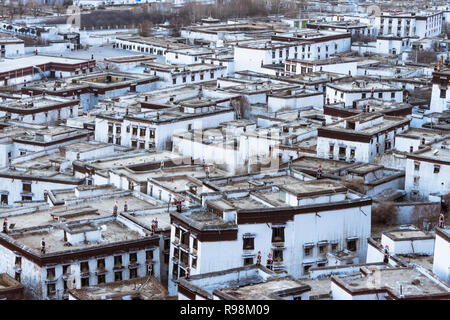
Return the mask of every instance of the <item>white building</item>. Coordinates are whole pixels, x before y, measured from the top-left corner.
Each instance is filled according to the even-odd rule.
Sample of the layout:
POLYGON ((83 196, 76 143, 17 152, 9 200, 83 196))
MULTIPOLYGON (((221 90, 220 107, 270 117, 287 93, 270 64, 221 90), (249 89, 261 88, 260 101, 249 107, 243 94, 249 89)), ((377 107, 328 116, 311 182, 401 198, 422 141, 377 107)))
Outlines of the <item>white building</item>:
POLYGON ((79 100, 47 96, 39 96, 35 97, 32 97, 0 103, 0 117, 7 119, 36 124, 54 124, 60 121, 66 120, 70 118, 78 116, 80 102, 79 100))
POLYGON ((159 78, 159 88, 171 87, 178 85, 187 85, 201 83, 210 81, 214 81, 226 75, 227 67, 225 66, 199 63, 190 65, 173 65, 155 62, 151 63, 146 63, 145 65, 147 72, 151 75, 159 78))
POLYGON ((311 290, 310 286, 285 274, 278 274, 260 265, 251 265, 243 267, 235 268, 222 271, 197 275, 187 278, 180 278, 178 286, 178 300, 259 300, 263 299, 276 300, 309 300, 309 295, 311 290), (239 288, 235 287, 235 282, 239 282, 239 288))
POLYGON ((350 82, 335 82, 327 84, 326 93, 326 104, 343 102, 347 106, 352 106, 355 100, 363 99, 371 97, 383 100, 398 102, 398 103, 403 102, 403 90, 392 85, 374 81, 358 80, 350 82))
POLYGON ((405 182, 405 191, 409 193, 412 198, 427 198, 432 193, 446 194, 450 192, 450 181, 448 178, 450 174, 450 142, 449 138, 447 138, 434 143, 406 155, 405 182))
POLYGON ((332 276, 331 281, 332 300, 423 300, 427 299, 440 300, 448 300, 450 297, 450 288, 444 283, 440 281, 430 272, 421 267, 398 268, 364 268, 362 273, 339 276, 332 276))
POLYGON ((400 37, 420 37, 418 38, 433 37, 442 33, 443 15, 443 11, 423 11, 425 12, 411 13, 402 13, 394 14, 383 12, 375 18, 375 26, 379 27, 378 35, 387 35, 391 34, 400 37))
POLYGON ((323 158, 336 159, 349 161, 368 162, 373 162, 376 156, 384 153, 393 148, 394 139, 396 134, 406 131, 409 127, 410 120, 405 118, 399 117, 386 116, 376 113, 361 113, 361 114, 343 119, 321 128, 318 128, 317 149, 317 156, 323 158))
POLYGON ((446 69, 433 72, 432 85, 432 91, 431 96, 430 109, 425 113, 441 113, 450 110, 450 90, 448 84, 450 80, 450 72, 446 69))
POLYGON ((176 293, 176 280, 186 274, 186 269, 189 263, 191 275, 202 274, 255 264, 258 252, 261 252, 261 264, 265 265, 269 252, 273 258, 273 270, 284 271, 296 278, 307 277, 309 268, 313 266, 325 266, 327 262, 326 253, 330 251, 336 252, 346 249, 356 253, 361 259, 366 256, 367 239, 370 234, 371 200, 349 190, 337 183, 327 180, 302 182, 290 176, 268 176, 253 180, 250 176, 239 176, 223 179, 223 187, 210 182, 207 184, 227 191, 225 197, 211 193, 199 196, 206 209, 188 209, 171 214, 171 263, 169 267, 169 292, 176 293))
POLYGON ((309 30, 302 33, 291 35, 285 35, 273 36, 271 41, 263 40, 259 40, 251 42, 247 42, 236 45, 234 51, 235 71, 241 71, 246 70, 264 73, 263 65, 283 64, 288 59, 295 59, 311 61, 320 60, 331 58, 333 54, 345 51, 350 50, 350 34, 335 32, 323 32, 319 33, 309 30))
POLYGON ((433 271, 438 277, 449 284, 450 284, 450 231, 448 227, 446 228, 436 228, 436 237, 434 250, 433 271))
POLYGON ((10 228, 7 234, 0 234, 0 253, 2 257, 1 272, 5 272, 19 280, 25 287, 27 293, 36 299, 68 299, 68 290, 82 288, 97 284, 108 283, 152 275, 160 280, 160 237, 151 233, 123 217, 114 215, 113 210, 114 203, 119 203, 118 212, 122 212, 123 201, 128 200, 129 212, 146 209, 145 201, 135 199, 129 195, 99 194, 82 188, 74 189, 68 189, 57 197, 65 199, 65 209, 31 208, 27 210, 19 209, 9 212, 8 218, 10 228), (45 242, 45 251, 42 251, 42 238, 45 242), (59 222, 63 217, 65 222, 59 222), (79 205, 80 200, 85 204, 79 205))
POLYGON ((10 58, 19 56, 24 55, 25 51, 24 45, 24 41, 18 38, 13 37, 6 34, 0 33, 0 58, 10 58))
POLYGON ((292 74, 302 74, 302 75, 315 72, 329 72, 333 73, 351 75, 355 76, 357 73, 357 62, 355 59, 347 58, 346 59, 340 58, 332 58, 328 59, 313 61, 308 61, 296 59, 287 59, 285 65, 285 70, 287 75, 292 74))
POLYGON ((219 126, 220 122, 233 120, 235 115, 234 110, 230 108, 219 107, 215 104, 211 105, 206 101, 206 105, 188 106, 173 108, 172 110, 159 113, 155 111, 128 115, 124 114, 118 115, 114 112, 96 116, 95 139, 107 143, 112 143, 134 148, 155 150, 172 149, 172 136, 177 133, 193 129, 202 129, 219 126))

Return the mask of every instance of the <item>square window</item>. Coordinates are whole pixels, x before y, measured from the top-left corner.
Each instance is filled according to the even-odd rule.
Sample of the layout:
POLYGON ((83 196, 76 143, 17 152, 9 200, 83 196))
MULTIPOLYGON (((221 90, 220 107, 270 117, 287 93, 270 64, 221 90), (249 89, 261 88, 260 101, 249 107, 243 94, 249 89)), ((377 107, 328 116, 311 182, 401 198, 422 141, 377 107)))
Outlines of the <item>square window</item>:
POLYGON ((253 265, 253 260, 255 259, 251 258, 244 258, 244 266, 251 265, 253 265))
POLYGON ((105 270, 105 259, 98 259, 97 262, 97 269, 100 270, 105 270))
POLYGON ((356 251, 357 249, 357 240, 355 239, 350 239, 352 240, 347 240, 347 249, 350 251, 356 251))
POLYGON ((122 256, 114 256, 114 267, 122 267, 122 256))
POLYGON ((47 284, 47 295, 50 296, 54 296, 56 293, 56 284, 52 283, 51 284, 47 284))
POLYGON ((305 265, 303 268, 303 274, 305 275, 309 274, 309 270, 311 267, 311 265, 305 265))
POLYGON ((122 279, 122 271, 116 271, 118 272, 114 272, 114 281, 121 281, 122 279))
POLYGON ((81 262, 80 265, 80 270, 82 273, 86 273, 89 272, 89 266, 88 262, 81 262))
POLYGON ((97 283, 100 284, 105 283, 106 281, 106 277, 103 273, 103 275, 98 275, 97 278, 97 283))
POLYGON ((132 279, 137 278, 137 268, 133 268, 135 269, 130 269, 130 274, 129 278, 132 279))
POLYGON ((273 261, 276 262, 282 262, 283 260, 283 250, 281 249, 277 249, 273 250, 273 261))
POLYGON ((284 227, 273 227, 272 230, 272 242, 283 242, 285 241, 284 234, 284 227))
POLYGON ((47 271, 47 279, 51 280, 55 278, 55 268, 48 268, 47 271))
POLYGON ((246 250, 253 250, 254 248, 254 238, 244 238, 243 241, 243 249, 246 250))
POLYGON ((434 169, 433 173, 439 173, 440 171, 440 165, 434 165, 434 169))
POLYGON ((85 287, 89 286, 89 277, 84 277, 86 278, 81 278, 81 287, 85 287))
POLYGON ((306 247, 308 248, 304 248, 304 256, 310 256, 312 253, 312 247, 306 247))

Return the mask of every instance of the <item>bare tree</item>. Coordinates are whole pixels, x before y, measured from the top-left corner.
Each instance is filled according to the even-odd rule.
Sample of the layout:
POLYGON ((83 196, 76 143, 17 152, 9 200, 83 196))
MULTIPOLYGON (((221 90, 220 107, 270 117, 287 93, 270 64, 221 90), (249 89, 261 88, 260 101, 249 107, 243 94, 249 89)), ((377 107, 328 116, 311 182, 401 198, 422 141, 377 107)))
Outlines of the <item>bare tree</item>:
POLYGON ((139 31, 139 35, 145 37, 146 37, 150 36, 152 32, 153 24, 151 21, 147 20, 145 20, 140 24, 139 31))
POLYGON ((417 227, 422 228, 427 224, 431 224, 431 226, 437 225, 439 216, 440 214, 440 204, 435 204, 431 205, 432 204, 424 206, 425 205, 417 205, 414 209, 411 215, 412 222, 417 226, 417 227))
POLYGON ((426 50, 420 50, 414 49, 409 53, 408 58, 413 61, 417 63, 436 63, 437 61, 437 53, 433 50, 432 49, 426 50))
POLYGON ((378 203, 372 207, 372 223, 376 224, 391 225, 395 224, 397 222, 398 216, 398 207, 396 206, 394 202, 382 202, 378 203))

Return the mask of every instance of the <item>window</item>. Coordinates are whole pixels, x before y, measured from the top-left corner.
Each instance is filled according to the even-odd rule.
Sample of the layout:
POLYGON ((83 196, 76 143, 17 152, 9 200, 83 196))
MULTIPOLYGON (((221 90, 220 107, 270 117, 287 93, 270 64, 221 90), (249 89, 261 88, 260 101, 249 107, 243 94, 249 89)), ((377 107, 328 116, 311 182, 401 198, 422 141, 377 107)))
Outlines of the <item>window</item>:
POLYGON ((243 249, 246 250, 253 250, 254 248, 254 238, 250 237, 251 238, 244 238, 243 241, 243 249))
POLYGON ((105 259, 98 259, 97 262, 97 269, 100 270, 105 270, 105 259))
POLYGON ((324 254, 326 252, 327 246, 328 245, 319 245, 319 252, 320 254, 324 254))
POLYGON ((435 174, 440 172, 440 165, 434 165, 434 169, 433 173, 435 173, 435 174))
POLYGON ((137 140, 132 140, 131 142, 131 146, 134 148, 138 147, 137 146, 137 140))
POLYGON ((113 124, 108 124, 108 133, 113 133, 113 124))
POLYGON ((47 284, 47 296, 54 296, 56 293, 56 284, 54 283, 49 283, 51 284, 47 284))
POLYGON ((310 256, 312 253, 312 247, 308 247, 304 248, 304 256, 310 256))
POLYGON ((114 256, 114 267, 122 267, 122 256, 114 256))
POLYGON ((81 278, 81 287, 85 287, 89 286, 89 277, 84 277, 86 278, 81 278))
POLYGON ((183 76, 182 78, 182 82, 185 83, 186 81, 186 76, 183 76))
POLYGON ((200 74, 200 80, 204 80, 204 74, 200 74))
POLYGON ((334 153, 334 145, 330 144, 329 147, 329 153, 332 154, 334 153))
POLYGON ((446 90, 444 89, 440 89, 440 98, 446 98, 446 90))
POLYGON ((153 259, 153 250, 150 250, 146 251, 146 261, 152 261, 153 259))
POLYGON ((394 99, 395 98, 395 94, 393 91, 391 94, 391 98, 394 99))
POLYGON ((116 134, 120 134, 121 132, 121 127, 120 126, 116 126, 116 134))
POLYGON ((305 265, 303 268, 303 273, 304 275, 309 274, 309 270, 311 267, 311 265, 305 265))
POLYGON ((47 271, 47 279, 51 280, 55 278, 55 268, 48 268, 47 271))
POLYGON ((357 240, 355 239, 350 239, 352 240, 347 240, 347 249, 350 251, 356 251, 357 249, 357 240))
POLYGON ((284 242, 284 227, 273 227, 272 230, 272 242, 284 242))
POLYGON ((129 278, 132 279, 137 278, 137 268, 132 268, 134 269, 130 269, 130 274, 129 278))
POLYGON ((176 78, 173 78, 172 81, 174 85, 175 85, 177 81, 176 78))
POLYGON ((338 249, 338 244, 337 243, 333 243, 332 245, 331 243, 331 250, 332 252, 336 252, 338 249))
POLYGON ((193 241, 193 249, 196 250, 198 249, 198 239, 194 238, 193 241))
POLYGON ((24 193, 30 193, 32 192, 31 183, 23 182, 23 187, 22 189, 24 193))
POLYGON ((89 266, 88 262, 81 262, 80 265, 80 271, 83 273, 88 273, 89 271, 89 266))
POLYGON ((130 263, 137 263, 137 253, 130 253, 129 255, 130 263))
POLYGON ((137 127, 133 127, 132 130, 132 135, 136 136, 138 132, 138 128, 137 127))
POLYGON ((21 274, 19 272, 15 272, 15 280, 19 282, 21 282, 21 274))
POLYGON ((191 82, 194 82, 195 80, 195 75, 191 75, 191 82))
POLYGON ((355 149, 351 149, 350 152, 350 159, 354 159, 355 155, 355 149))
POLYGON ((145 149, 145 142, 140 142, 139 147, 141 149, 145 149))
POLYGON ((211 72, 210 73, 210 78, 214 78, 215 74, 214 76, 214 71, 213 71, 211 72))
POLYGON ((114 272, 114 281, 121 281, 122 279, 122 271, 116 271, 118 272, 114 272))
POLYGON ((251 265, 253 265, 253 260, 255 259, 251 258, 244 258, 244 266, 251 265))
POLYGON ((276 262, 282 262, 283 260, 283 250, 281 249, 274 249, 273 252, 273 261, 276 262))
POLYGON ((382 96, 382 93, 380 93, 382 92, 378 93, 378 96, 381 100, 382 96))
POLYGON ((97 278, 97 283, 100 284, 105 283, 106 281, 106 277, 103 273, 103 275, 98 275, 97 278))
POLYGON ((192 268, 196 269, 197 267, 197 258, 192 258, 192 268))
POLYGON ((22 266, 22 261, 21 257, 15 257, 15 267, 17 268, 21 268, 22 266))
POLYGON ((7 205, 8 203, 8 195, 6 194, 2 194, 0 198, 0 203, 3 204, 7 205))
POLYGON ((362 99, 366 98, 366 93, 362 93, 362 99))
POLYGON ((339 147, 339 157, 345 157, 346 155, 346 147, 339 147))

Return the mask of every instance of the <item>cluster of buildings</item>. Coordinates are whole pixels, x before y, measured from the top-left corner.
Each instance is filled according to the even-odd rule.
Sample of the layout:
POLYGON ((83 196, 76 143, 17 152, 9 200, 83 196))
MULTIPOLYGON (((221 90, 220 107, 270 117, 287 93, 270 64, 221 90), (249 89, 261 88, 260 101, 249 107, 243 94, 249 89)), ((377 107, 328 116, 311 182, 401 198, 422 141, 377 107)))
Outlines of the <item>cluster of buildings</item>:
POLYGON ((373 18, 369 12, 338 14, 314 13, 314 18, 298 19, 283 17, 222 21, 211 18, 181 29, 177 35, 170 34, 168 26, 154 26, 152 35, 145 37, 130 29, 62 31, 40 30, 40 36, 63 37, 62 43, 90 44, 87 50, 71 45, 68 50, 30 51, 6 24, 0 38, 0 223, 0 299, 103 300, 179 299, 190 300, 282 299, 287 300, 355 300, 450 299, 450 70, 447 49, 438 51, 435 62, 428 64, 413 62, 407 54, 429 39, 443 45, 448 41, 442 30, 449 17, 447 8, 435 7, 418 12, 385 11, 373 18), (103 32, 109 43, 94 42, 103 32))

